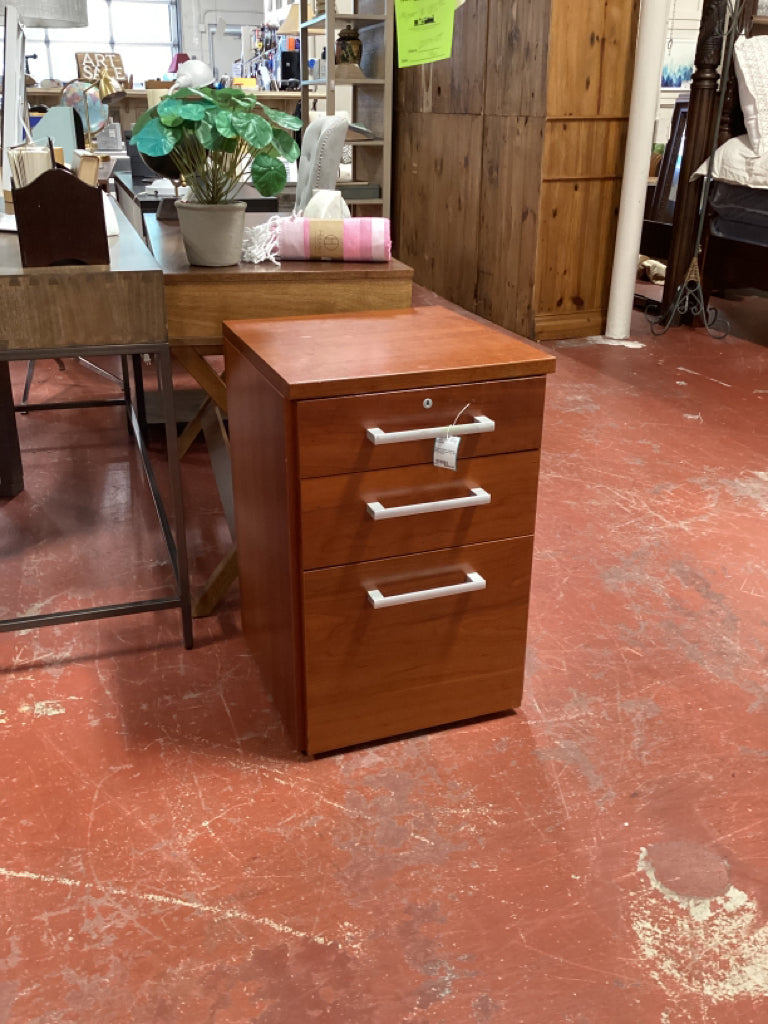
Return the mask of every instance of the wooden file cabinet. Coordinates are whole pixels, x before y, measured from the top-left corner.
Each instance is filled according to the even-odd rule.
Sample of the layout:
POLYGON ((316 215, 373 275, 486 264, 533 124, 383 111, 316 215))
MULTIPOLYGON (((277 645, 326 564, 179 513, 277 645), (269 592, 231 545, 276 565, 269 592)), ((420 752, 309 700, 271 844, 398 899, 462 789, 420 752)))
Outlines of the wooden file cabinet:
POLYGON ((512 708, 521 701, 545 377, 554 367, 555 359, 504 331, 436 306, 396 311, 225 323, 230 428, 244 631, 297 748, 316 753, 512 708), (434 436, 455 420, 463 433, 456 472, 433 465, 434 436), (433 435, 417 440, 399 434, 415 429, 433 435))

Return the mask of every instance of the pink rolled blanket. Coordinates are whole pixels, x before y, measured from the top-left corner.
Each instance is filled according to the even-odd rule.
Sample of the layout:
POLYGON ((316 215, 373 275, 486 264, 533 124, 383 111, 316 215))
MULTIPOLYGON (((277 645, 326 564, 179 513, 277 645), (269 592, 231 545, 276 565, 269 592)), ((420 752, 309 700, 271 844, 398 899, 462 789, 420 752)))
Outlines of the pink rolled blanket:
POLYGON ((387 218, 361 217, 336 220, 297 218, 278 218, 274 227, 277 237, 277 257, 282 260, 313 260, 320 259, 361 262, 376 261, 389 261, 391 257, 390 222, 387 218))

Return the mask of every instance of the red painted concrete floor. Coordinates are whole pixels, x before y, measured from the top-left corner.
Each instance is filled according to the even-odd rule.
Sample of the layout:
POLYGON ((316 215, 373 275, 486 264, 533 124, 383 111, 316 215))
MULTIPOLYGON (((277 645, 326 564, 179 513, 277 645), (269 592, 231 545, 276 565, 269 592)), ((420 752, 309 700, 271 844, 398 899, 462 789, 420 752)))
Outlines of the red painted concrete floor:
MULTIPOLYGON (((733 305, 755 340, 713 339, 685 328, 654 339, 639 314, 632 346, 581 341, 553 344, 560 363, 548 391, 525 699, 518 713, 311 760, 293 753, 252 669, 240 631, 236 590, 214 617, 195 623, 196 647, 184 652, 175 611, 0 636, 2 769, 0 1019, 1 1024, 295 1024, 306 1021, 381 1024, 757 1024, 768 1019, 768 736, 766 706, 768 619, 768 355, 764 301, 733 305)), ((27 491, 0 506, 0 604, 6 613, 161 589, 168 577, 119 410, 20 416, 27 491)), ((183 463, 194 583, 198 585, 226 547, 226 532, 202 449, 183 463)), ((49 362, 38 364, 36 396, 103 386, 71 363, 63 375, 49 362)))

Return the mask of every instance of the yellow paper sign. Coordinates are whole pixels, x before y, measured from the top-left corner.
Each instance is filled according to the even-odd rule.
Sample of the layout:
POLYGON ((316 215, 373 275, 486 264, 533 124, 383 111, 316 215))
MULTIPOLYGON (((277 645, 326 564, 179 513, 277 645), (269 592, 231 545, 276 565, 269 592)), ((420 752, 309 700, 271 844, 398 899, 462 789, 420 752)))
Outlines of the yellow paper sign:
POLYGON ((455 4, 455 0, 395 0, 395 6, 398 48, 398 64, 400 68, 408 67, 446 59, 451 56, 455 4))

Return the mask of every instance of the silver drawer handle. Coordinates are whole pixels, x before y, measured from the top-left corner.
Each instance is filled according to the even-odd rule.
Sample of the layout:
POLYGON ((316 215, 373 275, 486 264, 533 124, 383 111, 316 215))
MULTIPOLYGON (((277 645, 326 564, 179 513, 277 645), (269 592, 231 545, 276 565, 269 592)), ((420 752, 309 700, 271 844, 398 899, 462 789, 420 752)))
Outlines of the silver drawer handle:
POLYGON ((433 439, 450 433, 451 437, 490 432, 495 430, 495 421, 485 416, 474 416, 472 423, 458 424, 450 424, 442 426, 391 432, 386 432, 377 427, 367 428, 366 433, 366 438, 375 445, 389 444, 413 441, 433 439))
POLYGON ((437 598, 460 595, 466 593, 486 589, 486 581, 478 572, 469 572, 465 583, 416 591, 386 597, 377 589, 367 591, 367 596, 374 609, 384 608, 425 601, 437 598))
POLYGON ((491 494, 482 488, 471 488, 470 496, 411 504, 407 505, 386 507, 378 501, 368 502, 366 506, 368 512, 374 520, 392 519, 434 512, 446 511, 489 504, 491 500, 491 494))

